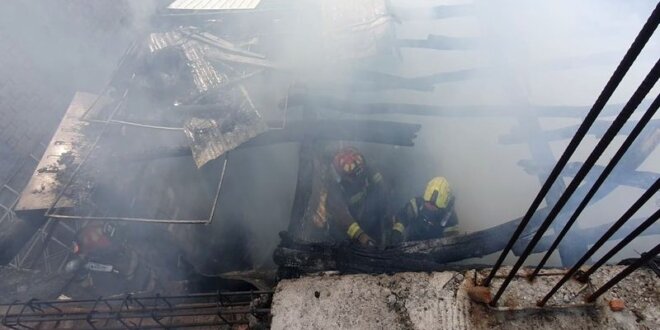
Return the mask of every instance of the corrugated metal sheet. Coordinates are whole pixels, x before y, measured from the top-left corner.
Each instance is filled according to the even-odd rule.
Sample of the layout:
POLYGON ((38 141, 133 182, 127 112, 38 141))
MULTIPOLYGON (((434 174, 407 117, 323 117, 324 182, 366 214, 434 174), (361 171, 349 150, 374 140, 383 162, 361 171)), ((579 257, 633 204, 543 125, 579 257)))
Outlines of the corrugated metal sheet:
POLYGON ((188 61, 188 65, 192 73, 194 82, 199 92, 204 92, 219 86, 225 79, 209 62, 204 56, 203 48, 198 43, 184 43, 181 47, 188 61))
POLYGON ((170 46, 178 45, 182 43, 182 35, 177 31, 169 31, 171 32, 159 33, 151 33, 149 37, 148 44, 149 49, 152 53, 170 46))
POLYGON ((201 167, 209 161, 217 158, 247 141, 268 130, 267 124, 254 106, 246 89, 242 85, 238 88, 226 89, 218 92, 222 94, 222 100, 228 104, 222 107, 222 113, 218 113, 218 118, 189 118, 184 125, 184 131, 190 143, 194 159, 198 167, 201 167))
POLYGON ((192 41, 177 31, 172 31, 163 33, 151 33, 148 39, 148 46, 151 53, 156 52, 168 47, 179 47, 183 53, 187 60, 187 64, 193 77, 193 82, 197 88, 197 92, 202 93, 219 86, 225 79, 209 62, 205 56, 203 45, 197 41, 192 41))
POLYGON ((176 0, 168 6, 168 9, 195 10, 244 10, 255 9, 262 0, 176 0))

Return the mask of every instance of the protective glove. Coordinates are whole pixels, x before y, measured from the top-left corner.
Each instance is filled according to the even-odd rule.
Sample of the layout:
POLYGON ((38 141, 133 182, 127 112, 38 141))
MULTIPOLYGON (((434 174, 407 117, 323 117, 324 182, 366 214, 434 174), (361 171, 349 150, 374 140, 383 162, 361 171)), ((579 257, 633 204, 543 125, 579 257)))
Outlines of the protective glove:
POLYGON ((360 245, 367 247, 375 247, 376 245, 375 241, 368 235, 366 233, 362 232, 357 236, 357 241, 358 241, 360 245))
POLYGON ((401 244, 404 240, 404 236, 403 235, 400 231, 396 230, 392 230, 390 237, 390 246, 393 246, 401 244))

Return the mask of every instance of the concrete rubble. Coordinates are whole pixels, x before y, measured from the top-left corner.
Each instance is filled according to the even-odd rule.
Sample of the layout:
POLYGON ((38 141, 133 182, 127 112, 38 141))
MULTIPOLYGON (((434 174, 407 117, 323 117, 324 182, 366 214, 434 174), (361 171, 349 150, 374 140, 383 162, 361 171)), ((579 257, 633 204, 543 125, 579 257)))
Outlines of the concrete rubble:
MULTIPOLYGON (((486 275, 485 271, 418 273, 402 273, 391 275, 321 275, 281 281, 276 290, 272 307, 272 329, 597 329, 660 329, 660 281, 654 273, 646 269, 638 270, 592 304, 583 303, 583 298, 604 283, 620 270, 623 266, 608 266, 596 273, 588 286, 572 281, 554 297, 546 308, 537 308, 534 303, 542 297, 563 274, 563 270, 547 270, 532 283, 521 276, 514 280, 496 308, 471 300, 467 292, 474 284, 475 276, 478 280, 486 275), (623 310, 614 313, 609 306, 609 300, 619 299, 626 304, 623 310)), ((493 295, 501 282, 495 280, 491 288, 493 295)))

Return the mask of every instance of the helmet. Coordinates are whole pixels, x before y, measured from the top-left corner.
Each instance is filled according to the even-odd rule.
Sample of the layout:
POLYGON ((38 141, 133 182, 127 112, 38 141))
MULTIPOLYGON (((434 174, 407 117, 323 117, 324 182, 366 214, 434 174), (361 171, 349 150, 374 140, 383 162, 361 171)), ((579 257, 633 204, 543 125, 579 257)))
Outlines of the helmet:
POLYGON ((352 147, 347 147, 342 149, 336 153, 333 159, 333 166, 337 174, 343 177, 349 177, 353 178, 360 177, 364 172, 365 165, 365 161, 363 155, 356 149, 352 147))
POLYGON ((429 181, 425 190, 423 197, 425 204, 430 204, 430 206, 440 209, 446 208, 450 205, 453 200, 453 195, 449 184, 445 177, 435 177, 429 181))
POLYGON ((113 246, 113 238, 115 235, 115 227, 109 223, 102 224, 97 223, 87 225, 79 230, 74 237, 73 246, 73 250, 75 254, 84 254, 82 255, 98 253, 111 250, 113 246))

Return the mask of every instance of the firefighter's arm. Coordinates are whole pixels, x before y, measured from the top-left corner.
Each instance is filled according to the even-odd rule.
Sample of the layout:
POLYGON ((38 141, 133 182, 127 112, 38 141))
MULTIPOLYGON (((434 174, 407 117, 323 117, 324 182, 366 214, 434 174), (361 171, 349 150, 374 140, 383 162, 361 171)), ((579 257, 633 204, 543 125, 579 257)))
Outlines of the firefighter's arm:
POLYGON ((415 200, 411 199, 393 218, 391 238, 392 244, 398 244, 405 241, 406 234, 406 228, 410 223, 411 220, 414 215, 415 205, 414 207, 415 200))
MULTIPOLYGON (((374 169, 370 170, 371 181, 376 187, 375 194, 376 192, 378 200, 380 205, 389 206, 390 194, 390 189, 389 187, 383 178, 382 174, 378 171, 374 169)), ((391 214, 394 210, 385 208, 380 211, 383 215, 387 214, 391 214)))
POLYGON ((458 227, 458 219, 455 211, 452 211, 452 213, 447 223, 447 227, 443 232, 443 237, 445 237, 454 236, 459 234, 458 227))
POLYGON ((328 195, 328 208, 332 214, 333 220, 338 227, 352 240, 356 241, 365 246, 375 246, 375 241, 368 236, 362 229, 356 220, 351 215, 346 204, 338 191, 332 190, 328 195))

